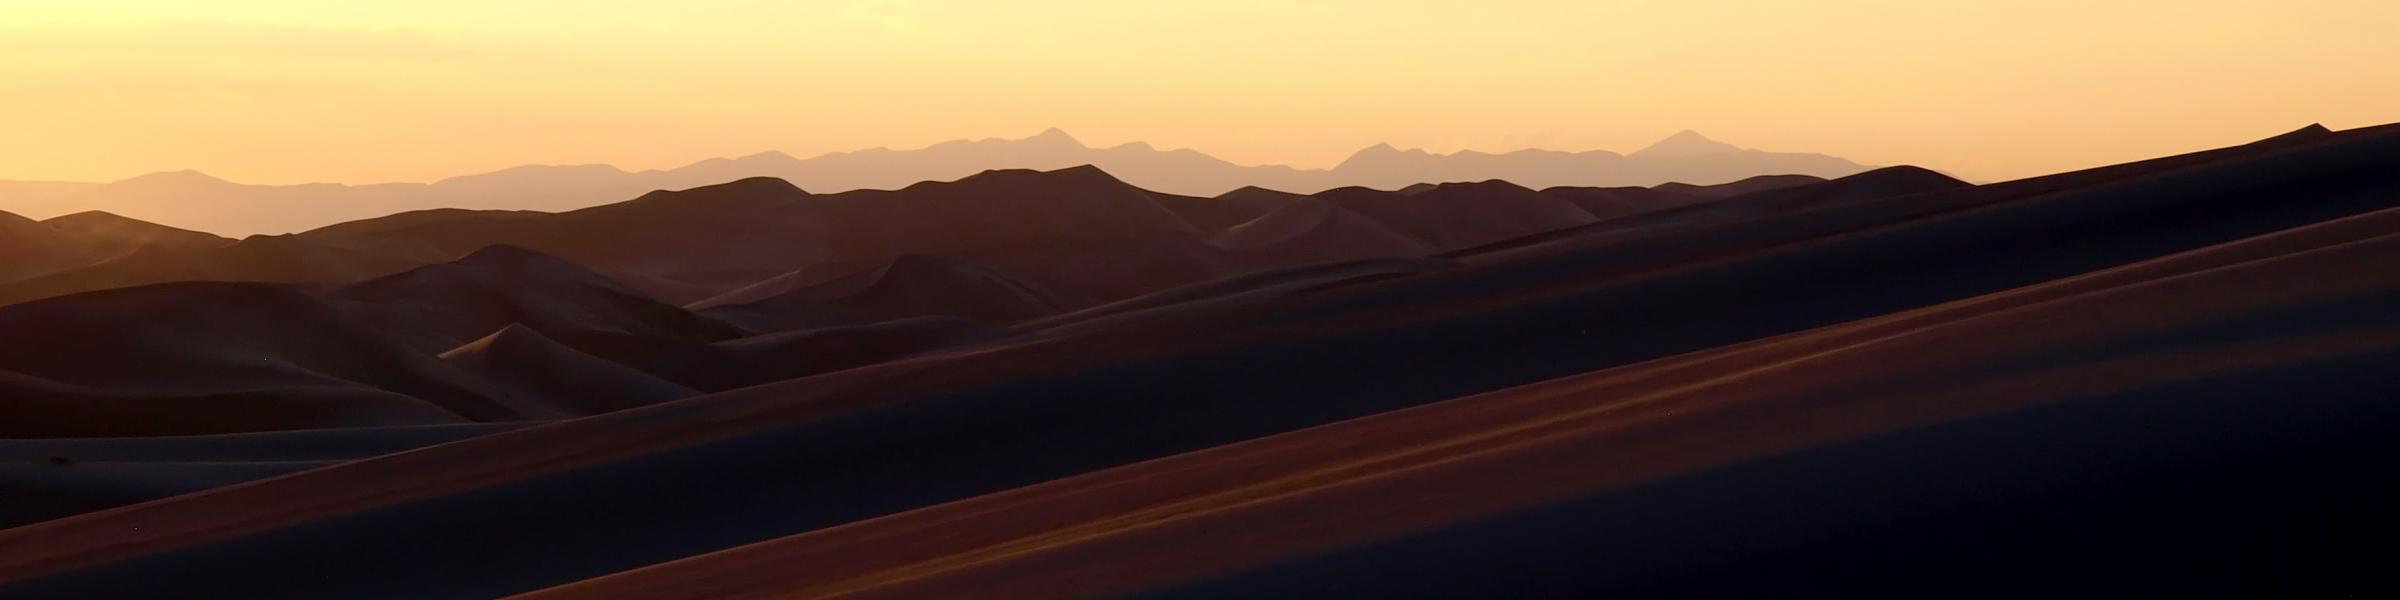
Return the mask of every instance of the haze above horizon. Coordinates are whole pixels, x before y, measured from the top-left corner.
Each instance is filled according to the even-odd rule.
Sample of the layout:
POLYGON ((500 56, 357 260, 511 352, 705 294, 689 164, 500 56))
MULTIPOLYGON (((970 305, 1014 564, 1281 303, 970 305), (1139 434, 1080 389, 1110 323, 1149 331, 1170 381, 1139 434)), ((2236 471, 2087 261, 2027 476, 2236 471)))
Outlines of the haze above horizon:
POLYGON ((436 0, 317 3, 265 0, 216 1, 8 1, 0 32, 0 180, 105 181, 185 168, 248 183, 427 181, 525 164, 611 164, 631 170, 670 168, 708 157, 779 151, 802 156, 872 147, 913 148, 955 138, 1017 137, 1055 125, 1098 147, 1139 141, 1165 148, 1194 148, 1235 163, 1324 168, 1375 142, 1439 152, 1544 149, 1631 151, 1686 128, 1747 147, 1829 154, 1871 164, 1921 164, 1980 180, 2005 179, 2239 142, 2317 121, 2338 129, 2396 120, 2400 75, 2381 67, 2400 55, 2400 41, 2381 30, 2400 18, 2400 6, 2378 1, 1866 2, 1787 3, 1505 0, 1463 8, 1418 1, 1054 2, 1036 8, 989 2, 917 0, 789 3, 719 0, 640 8, 547 0, 503 3, 436 0))

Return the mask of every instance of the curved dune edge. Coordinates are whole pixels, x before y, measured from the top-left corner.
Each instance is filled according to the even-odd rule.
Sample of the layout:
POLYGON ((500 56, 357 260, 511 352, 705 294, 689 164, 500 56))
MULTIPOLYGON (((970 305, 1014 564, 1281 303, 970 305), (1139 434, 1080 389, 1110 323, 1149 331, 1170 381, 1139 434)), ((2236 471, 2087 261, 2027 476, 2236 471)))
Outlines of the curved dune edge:
POLYGON ((2381 326, 2333 335, 2301 335, 2086 357, 2083 365, 2055 364, 1997 374, 1984 367, 2065 347, 2097 345, 2258 313, 2291 313, 2357 298, 2400 293, 2400 275, 2376 265, 2400 255, 2400 209, 2180 255, 2060 282, 1790 336, 1429 405, 1158 460, 686 559, 521 596, 536 599, 691 592, 714 597, 977 594, 1004 597, 1111 595, 1208 575, 1623 487, 1666 476, 1894 430, 2185 380, 2400 349, 2400 322, 2352 315, 2381 326), (1835 402, 1811 394, 1899 373, 1930 384, 1835 402), (1690 432, 1712 432, 1713 446, 1692 447, 1690 432), (1773 431, 1746 424, 1762 415, 1782 420, 1773 431), (1410 497, 1404 508, 1374 498, 1410 497), (1976 376, 1939 377, 1946 369, 1976 376))

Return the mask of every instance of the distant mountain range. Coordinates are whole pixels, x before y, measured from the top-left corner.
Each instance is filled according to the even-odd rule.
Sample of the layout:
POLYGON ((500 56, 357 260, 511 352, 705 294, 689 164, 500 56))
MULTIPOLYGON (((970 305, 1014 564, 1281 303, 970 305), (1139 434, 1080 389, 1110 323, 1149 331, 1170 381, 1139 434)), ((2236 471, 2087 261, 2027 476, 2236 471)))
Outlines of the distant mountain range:
POLYGON ((1441 154, 1380 144, 1362 150, 1330 170, 1238 165, 1190 149, 1160 150, 1141 142, 1096 149, 1055 128, 1025 139, 956 140, 913 150, 870 149, 801 159, 779 152, 711 159, 668 170, 627 171, 610 165, 526 166, 426 183, 246 185, 191 171, 161 172, 110 183, 0 181, 0 210, 36 219, 95 210, 177 227, 229 235, 291 233, 336 223, 408 211, 441 208, 565 211, 612 202, 654 190, 682 189, 755 177, 776 177, 815 193, 868 189, 895 189, 923 181, 947 181, 993 169, 1051 170, 1091 164, 1145 189, 1180 195, 1213 196, 1248 186, 1308 194, 1349 185, 1389 190, 1421 182, 1505 180, 1534 189, 1559 186, 1651 186, 1673 182, 1710 186, 1760 175, 1847 176, 1869 167, 1832 156, 1746 149, 1685 131, 1637 152, 1524 150, 1500 154, 1471 151, 1441 154))

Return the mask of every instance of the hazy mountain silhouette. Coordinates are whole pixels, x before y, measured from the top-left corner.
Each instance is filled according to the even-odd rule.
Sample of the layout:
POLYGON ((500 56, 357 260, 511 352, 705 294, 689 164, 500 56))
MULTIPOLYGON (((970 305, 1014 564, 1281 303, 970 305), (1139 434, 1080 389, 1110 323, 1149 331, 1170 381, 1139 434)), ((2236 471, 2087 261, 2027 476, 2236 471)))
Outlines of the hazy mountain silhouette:
POLYGON ((1708 138, 1694 131, 1684 130, 1629 155, 1635 157, 1643 157, 1658 158, 1684 156, 1696 156, 1743 152, 1742 148, 1708 138))
POLYGON ((1685 131, 1634 154, 1529 150, 1497 154, 1468 151, 1442 155, 1378 144, 1360 151, 1330 170, 1238 165, 1189 149, 1161 150, 1140 142, 1096 149, 1055 128, 1025 139, 956 140, 913 150, 872 149, 826 154, 803 160, 778 152, 704 160, 676 169, 629 171, 606 165, 524 166, 426 183, 243 185, 191 171, 161 172, 105 184, 0 181, 0 209, 38 218, 84 210, 100 210, 150 222, 221 234, 290 233, 347 221, 429 209, 527 210, 556 212, 582 208, 661 189, 682 189, 753 177, 775 177, 816 193, 900 188, 924 181, 947 181, 989 170, 1015 169, 1052 170, 1090 164, 1143 189, 1172 194, 1210 197, 1248 186, 1303 193, 1350 186, 1390 189, 1417 183, 1501 179, 1532 188, 1564 186, 1650 186, 1670 182, 1717 184, 1752 176, 1792 174, 1835 177, 1866 170, 1862 164, 1823 155, 1766 152, 1735 147, 1685 131))

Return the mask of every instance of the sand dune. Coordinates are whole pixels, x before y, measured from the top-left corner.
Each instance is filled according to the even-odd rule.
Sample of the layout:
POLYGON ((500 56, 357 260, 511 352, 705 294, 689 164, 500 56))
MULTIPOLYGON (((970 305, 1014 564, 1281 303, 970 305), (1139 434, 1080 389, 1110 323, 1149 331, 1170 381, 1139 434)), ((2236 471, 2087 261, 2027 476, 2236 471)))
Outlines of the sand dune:
POLYGON ((1664 191, 1659 189, 1631 187, 1618 188, 1576 187, 1555 187, 1541 190, 1541 194, 1566 199, 1600 219, 1610 219, 1640 213, 1679 207, 1706 202, 1710 198, 1664 191))
POLYGON ((826 282, 838 278, 872 270, 874 266, 840 262, 830 262, 809 265, 720 294, 685 304, 685 309, 702 310, 719 306, 745 304, 767 300, 826 282))
MULTIPOLYGON (((69 402, 9 392, 11 437, 105 436, 344 426, 366 429, 147 440, 0 441, 0 476, 43 491, 4 514, 27 520, 138 502, 0 531, 0 596, 152 595, 192 589, 254 597, 960 596, 1041 597, 1881 595, 1970 588, 2022 595, 2086 589, 2113 595, 2355 591, 2373 581, 2400 484, 2380 463, 2400 445, 2389 363, 2399 355, 2400 125, 2338 132, 2312 128, 2242 146, 1982 186, 1903 166, 1819 181, 1780 177, 1715 191, 1535 190, 1500 182, 1338 190, 1306 197, 1246 190, 1254 204, 1218 208, 1134 188, 1094 170, 997 172, 892 191, 813 195, 763 179, 650 196, 592 214, 428 221, 441 245, 554 238, 568 263, 728 287, 700 312, 873 318, 730 339, 688 335, 617 303, 587 304, 592 289, 631 290, 503 248, 537 267, 522 276, 461 261, 479 284, 403 285, 375 301, 531 307, 562 327, 513 326, 440 360, 356 319, 311 291, 263 284, 179 284, 84 294, 0 308, 0 331, 47 332, 0 360, 0 386, 85 393, 69 402), (1405 235, 1413 254, 1320 264, 1309 253, 1250 260, 1243 249, 1404 247, 1363 231, 1405 235), (158 389, 271 391, 238 403, 91 401, 158 389), (684 264, 661 253, 674 235, 695 246, 684 264), (340 397, 291 393, 304 380, 337 387, 340 397), (135 361, 98 360, 101 349, 133 348, 135 361)), ((1648 153, 1658 158, 1714 150, 1692 135, 1648 153)), ((355 232, 397 244, 407 226, 355 232)))
MULTIPOLYGON (((534 598, 681 592, 707 595, 844 594, 1034 597, 1108 595, 1198 579, 1185 593, 1210 595, 1471 592, 1483 586, 1541 584, 1554 591, 1583 593, 1653 586, 1770 589, 1762 581, 1705 581, 1693 572, 1748 573, 1755 569, 1804 580, 1839 578, 1781 566, 1778 548, 1855 523, 1900 519, 1825 511, 1813 521, 1765 524, 1793 508, 1784 502, 1729 499, 1667 512, 1683 522, 1765 525, 1736 535, 1701 526, 1705 540, 1663 540, 1658 528, 1635 528, 1639 539, 1608 539, 1621 528, 1591 528, 1584 539, 1556 532, 1494 536, 1495 530, 1534 526, 1489 520, 1498 513, 1556 526, 1562 519, 1548 504, 1607 520, 1606 510, 1678 493, 1671 486, 1698 479, 1715 485, 1787 490, 1799 481, 1758 472, 1713 470, 1824 445, 1836 456, 1801 461, 1865 463, 1845 438, 1874 445, 1962 450, 1893 431, 1998 431, 2015 443, 1990 468, 2048 465, 2129 445, 2120 435, 2202 456, 2151 457, 2099 469, 2127 475, 2165 467, 2184 472, 2231 457, 2202 450, 2210 441, 2292 439, 2295 424, 2328 437, 2279 444, 2315 452, 2310 446, 2395 448, 2367 434, 2400 425, 2375 399, 2400 389, 2400 382, 2360 367, 2400 354, 2400 322, 2359 303, 2400 298, 2400 276, 2375 266, 2400 254, 2400 211, 2386 211, 2364 239, 2318 231, 2256 250, 2246 241, 2076 279, 1777 338, 1725 351, 1689 355, 1393 412, 838 527, 545 591, 534 598), (1439 560, 1459 549, 1425 537, 1393 538, 1414 530, 1483 542, 1474 561, 1439 560), (1560 567, 1588 562, 1592 553, 1635 561, 1644 569, 1597 573, 1560 567), (2132 420, 2124 405, 2201 411, 2176 418, 2132 420), (2303 389, 2323 398, 2298 407, 2250 395, 2303 389), (2212 333, 2175 345, 2137 343, 2171 330, 2212 333), (1504 557, 1543 557, 1540 572, 1498 566, 1504 557), (2081 420, 2072 444, 2038 428, 2081 420), (1361 572, 1359 559, 1408 564, 1408 570, 1361 572), (2369 425, 2311 412, 2328 410, 2378 419, 2369 425), (2331 372, 2341 380, 2301 382, 2300 377, 2331 372), (2070 358, 2054 354, 2060 346, 2091 349, 2070 358), (1659 555, 1658 543, 1698 552, 1659 555)), ((1866 477, 1830 478, 1799 502, 1860 507, 1904 497, 1917 507, 1992 503, 1994 492, 2049 501, 2096 528, 2078 534, 2157 546, 2150 523, 2112 521, 2109 507, 2078 506, 2055 477, 2016 477, 1972 485, 1937 461, 1911 460, 1866 477), (1880 478, 1913 475, 1942 482, 1879 488, 1880 478)), ((1913 558, 1954 577, 2073 565, 2065 556, 1913 558)), ((2283 548, 2246 548, 2244 557, 2297 565, 2306 560, 2280 551, 2340 558, 2339 549, 2285 543, 2283 548)), ((2249 467, 2191 482, 2220 489, 2270 479, 2249 467)), ((2354 459, 2343 467, 2312 463, 2301 479, 2323 481, 2369 462, 2354 459)), ((2142 557, 2117 563, 2169 569, 2175 558, 2142 557)), ((2337 547, 2364 550, 2366 532, 2348 531, 2337 547)), ((2150 574, 2117 572, 2113 581, 2151 585, 2150 574)), ((1868 536, 1922 540, 1924 533, 1876 532, 1868 536)), ((2038 549, 2050 544, 2020 532, 2012 540, 2038 549)), ((2364 511, 2366 499, 2345 499, 2343 509, 2364 511)), ((1923 572, 1902 580, 1941 581, 1923 572)))
POLYGON ((0 485, 15 492, 0 505, 0 523, 13 526, 156 499, 512 429, 527 424, 522 422, 382 427, 372 426, 227 434, 179 436, 24 439, 0 439, 0 485))
POLYGON ((372 251, 419 248, 416 258, 432 261, 494 245, 514 245, 560 257, 588 268, 727 292, 813 265, 841 262, 875 264, 906 254, 956 254, 1033 246, 1179 236, 1192 230, 1154 196, 1087 167, 1050 172, 994 171, 950 182, 930 182, 895 191, 870 190, 814 196, 779 180, 753 179, 674 192, 655 192, 630 201, 554 215, 539 216, 466 214, 410 226, 339 226, 303 235, 327 244, 372 251))
POLYGON ((1321 199, 1374 220, 1433 247, 1446 249, 1469 246, 1577 226, 1597 219, 1569 200, 1548 196, 1501 180, 1476 183, 1442 184, 1411 193, 1390 193, 1357 188, 1336 189, 1317 196, 1321 199))
POLYGON ((1106 242, 1093 242, 968 253, 959 257, 985 265, 1054 293, 1068 308, 1078 308, 1186 285, 1195 284, 1274 265, 1245 264, 1239 256, 1195 236, 1176 236, 1160 239, 1142 239, 1106 242))
POLYGON ((0 285, 0 305, 83 292, 182 281, 215 281, 288 283, 353 281, 387 274, 422 264, 413 260, 322 245, 289 236, 275 237, 254 237, 227 245, 196 249, 185 249, 151 246, 99 262, 0 285))
POLYGON ((1214 197, 1206 198, 1186 197, 1167 194, 1154 194, 1159 202, 1202 233, 1216 233, 1258 218, 1287 205, 1305 196, 1250 186, 1246 186, 1214 197))
POLYGON ((330 461, 364 458, 525 426, 521 423, 481 423, 383 427, 355 427, 186 436, 99 437, 0 440, 0 460, 15 462, 78 462, 143 463, 200 461, 227 462, 330 461))
POLYGON ((1009 170, 989 171, 947 183, 921 183, 896 191, 863 191, 846 193, 812 208, 810 216, 840 224, 841 244, 853 252, 879 251, 885 255, 900 253, 894 242, 920 242, 906 249, 911 252, 943 253, 1078 241, 1105 241, 1141 239, 1191 232, 1192 226, 1163 206, 1153 194, 1125 183, 1089 165, 1051 171, 1009 170), (989 226, 1001 219, 1013 221, 1007 228, 989 226))
POLYGON ((761 333, 837 325, 853 325, 927 316, 951 316, 995 325, 1062 312, 1065 306, 1052 293, 988 268, 939 257, 905 255, 874 269, 838 277, 754 301, 705 307, 702 313, 761 333))
POLYGON ((660 190, 627 201, 557 214, 482 212, 438 215, 404 214, 369 222, 345 224, 307 232, 300 237, 328 245, 409 258, 427 263, 448 260, 494 245, 516 246, 559 257, 595 271, 632 273, 687 283, 734 287, 787 270, 789 261, 810 259, 817 252, 807 240, 815 235, 806 223, 784 223, 778 212, 812 198, 808 193, 777 179, 749 179, 670 192, 660 190))
POLYGON ((105 255, 115 255, 147 247, 156 247, 176 249, 204 249, 234 244, 235 240, 212 234, 175 228, 137 220, 99 211, 87 211, 46 219, 42 223, 92 241, 97 251, 105 255))
POLYGON ((532 328, 513 324, 486 337, 440 354, 441 359, 479 377, 521 402, 541 402, 550 412, 562 415, 589 415, 657 403, 698 394, 693 390, 628 367, 594 357, 551 340, 532 328))
POLYGON ((1004 332, 992 326, 956 317, 916 317, 876 323, 791 330, 707 344, 675 342, 590 331, 563 333, 559 342, 582 352, 702 391, 719 391, 805 377, 1000 338, 1004 332))
POLYGON ((1751 193, 1804 185, 1825 181, 1823 177, 1784 174, 1786 175, 1760 175, 1725 183, 1710 185, 1697 185, 1680 182, 1671 182, 1658 185, 1650 189, 1660 192, 1705 198, 1726 198, 1751 193))
POLYGON ((10 331, 10 343, 0 346, 0 386, 5 386, 6 437, 165 435, 327 427, 521 420, 558 415, 510 401, 473 377, 379 335, 304 292, 277 285, 250 283, 176 283, 82 294, 0 308, 0 330, 10 331))
POLYGON ((8 258, 0 263, 0 282, 9 282, 71 268, 89 260, 89 255, 69 234, 36 221, 13 214, 0 212, 0 255, 8 258))
POLYGON ((740 329, 655 300, 620 283, 551 256, 511 246, 489 246, 461 259, 326 290, 322 295, 348 313, 432 354, 476 340, 513 324, 546 334, 583 330, 611 332, 650 338, 707 342, 740 337, 740 329))
POLYGON ((1388 258, 1338 262, 1253 273, 1170 289, 1055 316, 1016 323, 1012 328, 1022 331, 1052 331, 1086 329, 1142 318, 1170 318, 1189 311, 1219 310, 1229 306, 1254 303, 1361 282, 1426 272, 1458 266, 1454 262, 1426 259, 1388 258))
POLYGON ((1431 253, 1433 246, 1401 234, 1374 220, 1329 202, 1312 198, 1304 198, 1231 228, 1209 240, 1212 244, 1233 251, 1245 260, 1268 264, 1294 265, 1378 258, 1419 256, 1431 253))
POLYGON ((93 211, 52 218, 38 222, 0 211, 0 284, 74 269, 146 249, 195 250, 228 245, 234 241, 213 235, 176 229, 93 211))
POLYGON ((48 462, 0 463, 0 483, 10 490, 8 501, 0 504, 0 527, 21 525, 229 485, 329 465, 331 461, 251 462, 213 462, 191 461, 122 463, 100 462, 48 462))

